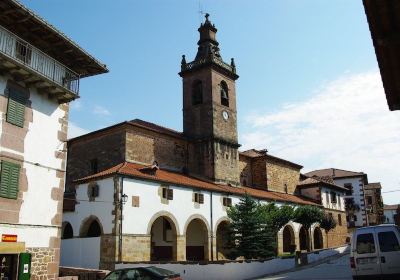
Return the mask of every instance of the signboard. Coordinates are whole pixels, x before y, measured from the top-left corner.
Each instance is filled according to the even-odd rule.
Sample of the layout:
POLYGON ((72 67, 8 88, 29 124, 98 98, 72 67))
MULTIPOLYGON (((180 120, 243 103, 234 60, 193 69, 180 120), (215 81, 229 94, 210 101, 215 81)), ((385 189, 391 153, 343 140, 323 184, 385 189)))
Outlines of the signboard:
POLYGON ((6 234, 2 234, 2 238, 1 241, 4 242, 17 242, 17 235, 6 234))

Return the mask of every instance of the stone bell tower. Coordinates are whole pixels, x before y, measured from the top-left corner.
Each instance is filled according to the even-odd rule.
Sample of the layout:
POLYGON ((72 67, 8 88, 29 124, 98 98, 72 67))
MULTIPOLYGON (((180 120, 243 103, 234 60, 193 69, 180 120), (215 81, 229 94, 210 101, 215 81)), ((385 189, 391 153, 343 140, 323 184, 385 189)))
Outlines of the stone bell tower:
POLYGON ((240 176, 238 166, 239 159, 238 150, 237 121, 235 82, 238 77, 233 57, 230 64, 225 63, 222 59, 216 37, 217 28, 209 20, 209 14, 205 14, 205 21, 199 28, 200 38, 198 42, 198 50, 194 61, 187 63, 184 55, 182 58, 180 75, 183 80, 183 132, 190 139, 188 172, 222 184, 230 184, 236 186, 240 184, 240 176))

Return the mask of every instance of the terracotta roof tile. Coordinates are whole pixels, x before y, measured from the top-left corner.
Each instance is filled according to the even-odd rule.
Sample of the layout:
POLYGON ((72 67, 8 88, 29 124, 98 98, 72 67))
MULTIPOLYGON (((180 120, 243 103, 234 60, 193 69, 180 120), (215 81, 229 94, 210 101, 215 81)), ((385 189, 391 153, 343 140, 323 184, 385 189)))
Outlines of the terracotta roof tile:
POLYGON ((314 174, 314 176, 303 179, 305 180, 300 181, 298 185, 296 185, 300 188, 307 186, 313 185, 322 184, 328 187, 338 189, 343 191, 347 191, 347 188, 337 185, 334 182, 331 178, 321 177, 315 176, 314 174))
POLYGON ((384 205, 384 210, 396 210, 400 208, 400 204, 397 204, 393 205, 384 205))
POLYGON ((134 163, 125 162, 93 175, 82 178, 75 181, 77 183, 83 183, 97 179, 109 177, 116 174, 123 175, 160 182, 173 184, 201 189, 226 193, 231 194, 243 195, 246 193, 256 198, 275 201, 302 204, 315 205, 319 206, 319 204, 307 198, 294 195, 268 191, 264 190, 247 187, 235 187, 216 184, 195 178, 191 176, 180 173, 159 169, 154 172, 149 172, 150 167, 134 163))
POLYGON ((323 169, 311 171, 312 172, 305 173, 305 175, 311 177, 315 175, 319 177, 328 177, 337 178, 346 177, 363 176, 366 174, 362 172, 356 172, 339 169, 333 168, 326 168, 328 169, 323 169))

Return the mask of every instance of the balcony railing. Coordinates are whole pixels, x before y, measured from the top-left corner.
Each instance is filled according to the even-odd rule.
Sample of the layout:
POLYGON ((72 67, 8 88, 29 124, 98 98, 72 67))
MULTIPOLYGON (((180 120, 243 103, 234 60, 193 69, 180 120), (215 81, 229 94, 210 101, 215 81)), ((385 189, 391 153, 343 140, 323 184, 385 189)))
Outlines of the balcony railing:
POLYGON ((22 64, 26 67, 43 76, 65 89, 79 96, 79 75, 58 62, 38 49, 34 47, 14 34, 0 26, 0 53, 22 64))

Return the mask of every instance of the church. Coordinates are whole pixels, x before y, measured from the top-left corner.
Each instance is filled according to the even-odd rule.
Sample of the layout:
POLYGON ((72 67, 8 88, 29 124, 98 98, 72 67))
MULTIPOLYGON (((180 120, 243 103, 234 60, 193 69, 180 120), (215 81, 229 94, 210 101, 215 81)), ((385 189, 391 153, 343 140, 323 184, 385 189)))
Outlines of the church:
POLYGON ((313 250, 325 248, 329 238, 329 247, 344 244, 347 234, 346 225, 341 223, 341 217, 345 217, 344 200, 345 188, 317 178, 310 178, 301 174, 302 165, 270 155, 266 150, 255 150, 239 151, 238 137, 235 81, 239 78, 233 57, 228 64, 222 58, 216 35, 217 29, 206 13, 205 20, 198 29, 200 35, 196 57, 190 63, 182 56, 180 76, 183 84, 183 133, 138 119, 123 122, 69 140, 62 234, 61 265, 109 269, 113 269, 116 263, 159 261, 220 261, 226 259, 225 233, 228 225, 227 208, 237 203, 246 193, 262 203, 274 202, 278 205, 315 205, 332 214, 340 222, 335 230, 327 235, 315 224, 310 234, 299 224, 291 222, 279 231, 278 253, 307 249, 307 240, 311 240, 313 250))

